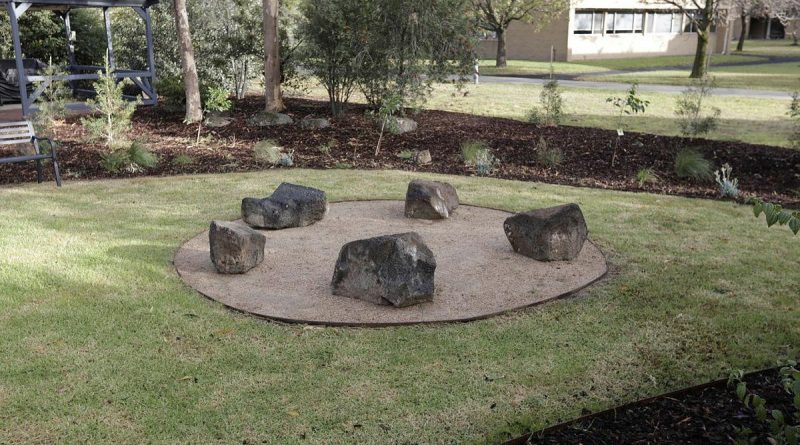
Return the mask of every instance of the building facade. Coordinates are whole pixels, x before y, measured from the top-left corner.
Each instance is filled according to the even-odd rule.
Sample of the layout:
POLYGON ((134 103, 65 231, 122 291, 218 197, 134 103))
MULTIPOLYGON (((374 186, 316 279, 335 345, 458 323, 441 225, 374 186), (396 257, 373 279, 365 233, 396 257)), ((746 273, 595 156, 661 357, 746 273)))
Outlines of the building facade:
MULTIPOLYGON (((557 61, 568 61, 664 55, 690 55, 696 53, 697 35, 691 21, 674 7, 652 1, 620 0, 578 0, 573 2, 569 10, 539 30, 524 22, 513 22, 506 33, 508 59, 535 60, 547 61, 552 57, 557 61)), ((730 40, 737 36, 734 21, 731 26, 721 25, 716 27, 711 37, 711 48, 714 53, 727 53, 730 40)), ((480 41, 479 54, 480 58, 492 59, 496 56, 497 40, 490 37, 480 41)))

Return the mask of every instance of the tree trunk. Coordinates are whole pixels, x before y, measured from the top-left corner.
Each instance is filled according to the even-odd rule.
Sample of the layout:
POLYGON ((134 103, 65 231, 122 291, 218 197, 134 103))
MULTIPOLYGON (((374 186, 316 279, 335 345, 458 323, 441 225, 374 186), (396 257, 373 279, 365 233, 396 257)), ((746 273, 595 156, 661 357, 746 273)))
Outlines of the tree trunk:
POLYGON ((186 99, 186 114, 185 121, 188 123, 195 123, 201 121, 203 116, 200 93, 199 83, 192 42, 186 5, 186 0, 174 0, 175 15, 176 25, 180 47, 180 52, 186 99))
POLYGON ((708 54, 710 30, 710 24, 706 29, 698 30, 697 34, 698 38, 697 48, 693 66, 690 78, 699 79, 706 77, 707 73, 709 58, 708 54))
POLYGON ((746 38, 747 24, 747 14, 743 11, 740 17, 741 19, 741 27, 742 27, 740 36, 736 51, 741 52, 743 51, 746 38))
POLYGON ((507 67, 507 58, 506 41, 505 30, 501 30, 496 32, 497 36, 497 46, 496 67, 501 68, 507 67))
POLYGON ((285 109, 281 93, 280 47, 280 42, 278 28, 279 4, 279 0, 263 0, 263 23, 265 63, 265 86, 266 112, 279 112, 285 109))

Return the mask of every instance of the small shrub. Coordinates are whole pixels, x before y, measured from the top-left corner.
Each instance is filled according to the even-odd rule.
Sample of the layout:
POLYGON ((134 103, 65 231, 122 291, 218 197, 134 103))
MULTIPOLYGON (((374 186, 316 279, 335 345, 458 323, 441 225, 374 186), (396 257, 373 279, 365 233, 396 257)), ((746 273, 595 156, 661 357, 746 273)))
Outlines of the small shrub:
POLYGON ((172 164, 176 166, 187 166, 193 164, 195 161, 193 157, 189 155, 185 154, 178 154, 172 159, 172 164))
POLYGON ((318 147, 318 151, 322 154, 328 156, 330 156, 331 152, 334 148, 338 147, 338 141, 335 139, 331 139, 326 143, 322 144, 318 147))
POLYGON ((636 180, 640 188, 648 184, 654 184, 658 182, 660 178, 658 176, 652 168, 641 168, 636 174, 636 180))
POLYGON ((676 174, 679 178, 692 180, 699 182, 708 182, 712 177, 712 167, 710 162, 703 157, 702 153, 695 149, 687 148, 683 148, 677 154, 675 160, 675 170, 676 174))
POLYGON ((285 153, 281 154, 281 157, 279 162, 282 167, 290 167, 294 166, 294 161, 293 154, 294 156, 294 151, 290 151, 289 153, 285 153))
POLYGON ((556 126, 560 124, 564 116, 563 105, 563 98, 560 91, 558 81, 551 76, 551 79, 545 83, 539 97, 540 107, 532 109, 528 114, 528 121, 536 125, 552 126, 556 126))
POLYGON ((406 149, 406 150, 401 151, 397 156, 401 159, 406 161, 410 161, 416 158, 416 154, 414 151, 406 149))
POLYGON ((157 88, 159 99, 166 105, 172 108, 179 108, 184 106, 186 98, 185 97, 185 91, 182 77, 175 75, 159 78, 157 82, 157 88))
POLYGON ((381 100, 381 104, 377 112, 371 112, 372 115, 378 119, 381 125, 379 138, 376 146, 375 157, 379 154, 385 131, 388 131, 393 134, 400 133, 395 114, 402 110, 403 98, 399 94, 393 93, 388 95, 381 100))
POLYGON ((719 171, 715 171, 714 173, 716 181, 720 188, 721 196, 731 198, 735 198, 739 196, 738 179, 734 178, 731 178, 732 168, 729 164, 725 163, 719 171))
POLYGON ((500 161, 493 155, 489 149, 483 149, 478 152, 476 158, 475 163, 476 171, 479 176, 489 176, 500 161))
POLYGON ((152 168, 158 164, 158 159, 156 155, 149 150, 142 142, 135 141, 129 147, 113 150, 112 152, 101 155, 101 166, 107 171, 111 173, 116 173, 125 172, 134 174, 139 173, 152 168))
POLYGON ((280 164, 284 154, 283 152, 283 148, 278 145, 277 142, 271 139, 267 139, 256 144, 253 149, 254 157, 257 161, 275 165, 280 164))
POLYGON ((203 89, 201 96, 204 111, 209 112, 222 112, 230 110, 233 104, 230 99, 230 94, 227 89, 217 86, 211 86, 203 89))
MULTIPOLYGON (((32 122, 38 136, 43 137, 58 138, 55 132, 56 127, 67 117, 68 113, 66 106, 71 93, 65 81, 54 80, 45 87, 40 98, 38 105, 38 110, 33 117, 32 122)), ((59 76, 65 74, 53 65, 52 58, 42 75, 49 77, 59 76)))
POLYGON ((477 162, 479 153, 489 151, 490 147, 486 141, 478 140, 469 140, 471 141, 464 142, 461 147, 462 156, 464 161, 467 166, 475 166, 477 162))
POLYGON ((98 71, 99 79, 92 84, 96 93, 95 97, 90 99, 86 102, 95 115, 81 119, 82 124, 93 140, 102 140, 108 148, 117 149, 128 144, 127 136, 131 128, 131 119, 138 102, 127 101, 123 96, 124 82, 118 82, 114 77, 109 66, 108 59, 106 56, 105 71, 98 71))
POLYGON ((703 102, 711 96, 714 86, 713 78, 707 78, 697 82, 681 94, 677 99, 675 112, 682 134, 687 137, 694 138, 705 135, 716 129, 721 112, 719 108, 712 107, 707 110, 703 102))
POLYGON ((543 137, 541 137, 538 142, 535 149, 536 151, 536 158, 539 164, 550 169, 558 167, 563 163, 564 157, 563 151, 558 147, 549 145, 543 137))
POLYGON ((614 96, 606 98, 606 102, 611 104, 617 110, 617 130, 625 130, 624 116, 636 115, 641 113, 644 114, 650 102, 641 98, 638 91, 638 83, 633 83, 628 90, 626 96, 622 97, 614 96))

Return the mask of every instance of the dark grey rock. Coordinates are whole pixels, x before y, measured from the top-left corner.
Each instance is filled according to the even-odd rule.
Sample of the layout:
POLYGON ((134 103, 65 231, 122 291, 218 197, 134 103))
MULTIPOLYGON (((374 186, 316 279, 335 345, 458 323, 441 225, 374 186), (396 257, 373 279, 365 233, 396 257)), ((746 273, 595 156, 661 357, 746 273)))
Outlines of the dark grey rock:
POLYGON ((450 184, 436 181, 414 180, 409 184, 406 197, 405 208, 405 216, 409 218, 434 220, 439 219, 446 219, 450 217, 455 209, 459 206, 459 199, 455 188, 450 184))
POLYGON ((336 264, 331 286, 334 295, 359 299, 381 305, 392 305, 396 307, 405 307, 433 300, 436 262, 433 254, 417 233, 412 233, 384 236, 351 242, 343 246, 336 264))
POLYGON ((294 122, 292 118, 286 114, 266 112, 260 112, 250 117, 247 121, 248 125, 258 127, 264 127, 286 125, 292 124, 294 122))
POLYGON ((243 274, 254 268, 263 261, 266 237, 262 234, 246 226, 236 223, 213 221, 210 227, 209 236, 211 260, 219 273, 226 274, 243 274))
POLYGON ((242 201, 242 218, 250 226, 261 229, 270 229, 274 230, 308 226, 322 220, 326 215, 328 208, 328 204, 325 192, 317 189, 286 183, 282 183, 270 197, 264 199, 246 198, 242 201))
POLYGON ((226 114, 219 113, 213 112, 214 113, 209 113, 205 119, 204 123, 207 127, 214 128, 220 128, 225 127, 229 125, 233 122, 233 118, 226 114))
POLYGON ((305 118, 300 121, 300 128, 307 130, 314 130, 327 128, 331 125, 329 120, 325 118, 305 118))
POLYGON ((418 127, 417 122, 411 119, 407 118, 395 118, 394 124, 391 128, 391 132, 395 134, 402 134, 416 131, 418 127))
POLYGON ((539 261, 570 261, 575 259, 580 253, 587 238, 588 231, 584 217, 580 208, 576 203, 555 207, 535 210, 525 213, 518 214, 507 219, 504 225, 505 232, 515 252, 519 253, 539 261))
POLYGON ((428 165, 432 163, 432 156, 429 150, 425 150, 418 152, 415 156, 415 162, 419 165, 428 165))

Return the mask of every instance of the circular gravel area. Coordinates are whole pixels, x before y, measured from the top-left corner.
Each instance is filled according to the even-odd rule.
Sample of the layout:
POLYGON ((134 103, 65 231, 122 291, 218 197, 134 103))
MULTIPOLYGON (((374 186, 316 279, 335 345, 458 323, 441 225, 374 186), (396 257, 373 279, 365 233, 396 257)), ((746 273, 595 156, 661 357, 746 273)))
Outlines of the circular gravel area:
POLYGON ((185 282, 200 293, 233 309, 276 320, 314 324, 358 326, 383 326, 439 322, 476 320, 570 295, 602 278, 608 272, 605 257, 593 243, 587 242, 578 258, 572 262, 543 263, 514 253, 503 231, 503 221, 512 214, 503 211, 469 206, 460 206, 449 220, 439 221, 412 220, 404 217, 404 203, 399 201, 363 201, 331 204, 329 213, 323 221, 310 227, 266 232, 267 242, 264 262, 246 275, 222 275, 217 273, 210 259, 207 231, 182 245, 175 258, 176 269, 185 282), (418 232, 435 255, 437 263, 434 302, 406 308, 376 305, 330 294, 330 282, 340 249, 346 242, 382 235, 410 232, 418 232))

